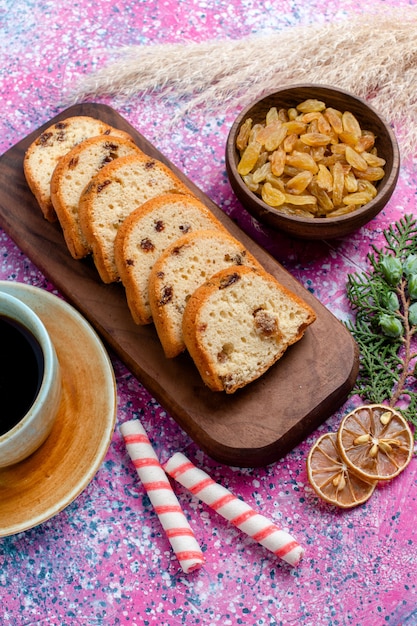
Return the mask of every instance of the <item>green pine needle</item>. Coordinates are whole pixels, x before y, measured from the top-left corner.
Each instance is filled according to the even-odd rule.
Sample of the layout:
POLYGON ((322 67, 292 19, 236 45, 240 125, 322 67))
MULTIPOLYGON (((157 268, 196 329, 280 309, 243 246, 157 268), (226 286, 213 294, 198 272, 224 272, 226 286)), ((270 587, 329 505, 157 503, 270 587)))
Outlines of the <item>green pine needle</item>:
POLYGON ((359 371, 353 394, 358 394, 367 402, 395 406, 417 430, 417 371, 415 371, 417 354, 416 350, 417 314, 413 303, 417 301, 417 297, 412 288, 412 280, 417 280, 417 220, 411 215, 407 215, 383 232, 386 243, 385 247, 380 249, 374 246, 368 256, 371 268, 368 272, 349 274, 347 286, 347 295, 351 306, 356 315, 355 321, 345 323, 358 345, 360 353, 359 371))

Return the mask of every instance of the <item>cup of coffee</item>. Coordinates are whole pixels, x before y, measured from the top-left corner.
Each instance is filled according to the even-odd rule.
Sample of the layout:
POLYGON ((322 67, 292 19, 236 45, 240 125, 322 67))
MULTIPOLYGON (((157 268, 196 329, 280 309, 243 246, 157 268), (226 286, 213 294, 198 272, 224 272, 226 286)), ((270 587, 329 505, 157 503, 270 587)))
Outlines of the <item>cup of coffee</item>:
POLYGON ((40 447, 50 433, 58 411, 62 389, 60 367, 54 347, 43 323, 33 310, 20 300, 0 290, 0 468, 20 462, 40 447))

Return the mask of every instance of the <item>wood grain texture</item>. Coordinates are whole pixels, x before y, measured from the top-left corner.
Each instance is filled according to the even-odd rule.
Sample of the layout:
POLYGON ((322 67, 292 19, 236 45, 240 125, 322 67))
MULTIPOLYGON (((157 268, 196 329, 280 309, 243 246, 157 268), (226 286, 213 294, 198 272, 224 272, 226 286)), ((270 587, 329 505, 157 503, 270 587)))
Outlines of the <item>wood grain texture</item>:
POLYGON ((118 114, 108 106, 89 103, 70 107, 6 152, 0 159, 0 224, 21 249, 60 291, 91 323, 107 344, 195 442, 210 456, 221 463, 244 467, 264 466, 282 457, 328 417, 343 403, 353 386, 358 370, 358 349, 350 334, 341 323, 264 250, 239 229, 218 207, 118 114), (130 132, 141 149, 169 166, 279 281, 307 301, 317 314, 317 320, 307 331, 302 340, 288 350, 284 357, 260 379, 232 395, 211 392, 203 383, 189 356, 184 354, 174 359, 166 359, 153 326, 136 326, 131 318, 121 284, 106 285, 101 282, 91 260, 75 261, 67 251, 59 224, 46 222, 25 181, 22 166, 24 153, 32 140, 50 124, 70 116, 82 114, 100 118, 116 127, 130 132))
POLYGON ((237 197, 248 212, 275 229, 280 230, 300 239, 330 239, 343 237, 357 230, 376 216, 388 202, 396 186, 400 168, 400 158, 397 140, 388 123, 369 105, 362 100, 340 89, 321 85, 294 85, 290 87, 284 87, 264 96, 241 111, 230 129, 226 149, 226 167, 231 185, 237 197), (255 123, 264 124, 266 115, 271 107, 288 109, 310 98, 324 101, 327 107, 332 107, 342 112, 349 111, 356 116, 363 130, 371 130, 375 135, 378 154, 386 160, 384 178, 377 183, 378 193, 374 199, 362 207, 348 214, 330 218, 305 218, 298 216, 287 215, 278 209, 269 206, 247 188, 237 170, 240 156, 236 148, 236 140, 241 124, 249 117, 255 123))

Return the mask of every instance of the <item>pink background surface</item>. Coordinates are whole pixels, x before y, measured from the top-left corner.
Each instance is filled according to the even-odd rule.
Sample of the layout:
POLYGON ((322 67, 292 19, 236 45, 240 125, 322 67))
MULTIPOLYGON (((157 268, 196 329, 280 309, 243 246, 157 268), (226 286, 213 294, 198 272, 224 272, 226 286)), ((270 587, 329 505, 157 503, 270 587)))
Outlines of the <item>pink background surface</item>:
MULTIPOLYGON (((213 477, 296 537, 307 551, 299 568, 291 569, 176 485, 176 492, 207 558, 204 568, 190 575, 183 574, 125 450, 118 427, 101 468, 83 493, 59 515, 31 530, 0 540, 0 624, 24 626, 31 624, 106 625, 120 624, 197 625, 219 624, 344 626, 417 624, 417 465, 415 459, 399 478, 377 491, 366 505, 345 513, 318 501, 308 484, 305 467, 307 453, 318 434, 336 429, 341 417, 353 405, 351 400, 283 459, 263 469, 243 469, 219 465, 200 450, 115 356, 111 355, 117 381, 118 401, 117 426, 129 419, 140 418, 162 460, 180 450, 213 477)), ((62 110, 63 90, 96 67, 102 66, 110 49, 128 45, 243 37, 253 33, 272 32, 299 24, 322 23, 365 10, 364 2, 321 1, 189 0, 116 1, 56 3, 51 0, 0 0, 0 154, 62 110)), ((180 120, 174 134, 163 124, 174 102, 159 103, 152 96, 132 98, 128 103, 114 97, 100 100, 111 105, 268 250, 341 321, 350 317, 345 290, 347 273, 365 268, 370 243, 381 242, 381 231, 403 214, 415 211, 417 174, 413 158, 403 161, 398 186, 387 208, 368 226, 344 240, 328 242, 296 242, 253 223, 233 197, 224 169, 224 148, 229 126, 237 109, 222 117, 203 108, 180 120)), ((27 283, 54 292, 54 288, 0 228, 0 279, 27 283)), ((367 2, 366 11, 417 4, 400 0, 396 2, 367 2)))

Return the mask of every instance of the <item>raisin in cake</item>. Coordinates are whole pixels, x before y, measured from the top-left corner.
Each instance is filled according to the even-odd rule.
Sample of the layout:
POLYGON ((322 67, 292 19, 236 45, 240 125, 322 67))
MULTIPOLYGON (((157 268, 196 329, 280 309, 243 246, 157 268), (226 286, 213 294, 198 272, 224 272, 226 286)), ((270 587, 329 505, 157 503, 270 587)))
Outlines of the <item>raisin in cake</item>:
POLYGON ((237 266, 220 271, 194 292, 189 299, 183 315, 183 337, 188 350, 196 365, 205 384, 214 391, 224 391, 229 394, 260 377, 281 357, 289 346, 300 340, 306 329, 315 319, 315 313, 303 300, 283 286, 269 273, 246 266, 237 266))
POLYGON ((147 324, 152 322, 152 314, 149 301, 148 284, 150 273, 155 262, 164 250, 171 244, 187 233, 202 229, 212 229, 225 230, 224 226, 204 204, 195 197, 182 194, 175 194, 167 193, 148 201, 129 215, 119 229, 115 241, 115 261, 122 282, 125 288, 127 301, 134 321, 138 324, 147 324))
POLYGON ((186 186, 165 164, 144 154, 136 154, 119 158, 104 166, 91 180, 81 195, 79 207, 80 224, 93 255, 94 262, 103 282, 110 283, 119 280, 120 276, 116 266, 114 250, 116 236, 119 229, 129 214, 147 201, 167 192, 175 193, 192 194, 186 186))
POLYGON ((182 322, 183 314, 187 301, 195 290, 217 272, 231 266, 249 265, 253 267, 260 267, 259 262, 247 251, 242 243, 226 232, 211 230, 197 230, 182 237, 166 249, 156 261, 152 269, 149 280, 149 297, 153 320, 166 356, 171 359, 185 350, 182 329, 182 322))
POLYGON ((86 139, 100 134, 115 134, 119 136, 129 136, 123 131, 117 130, 100 120, 87 116, 74 116, 55 123, 42 132, 30 145, 25 154, 23 166, 26 180, 40 207, 45 218, 49 221, 55 221, 57 217, 51 201, 50 188, 51 177, 59 159, 76 145, 86 139))
POLYGON ((113 135, 99 135, 83 141, 61 157, 52 175, 50 188, 52 203, 63 231, 64 237, 68 248, 73 258, 78 259, 85 257, 90 251, 85 237, 80 225, 79 214, 79 205, 81 193, 94 175, 104 166, 117 158, 131 154, 141 153, 140 149, 135 145, 132 138, 120 137, 113 135))

